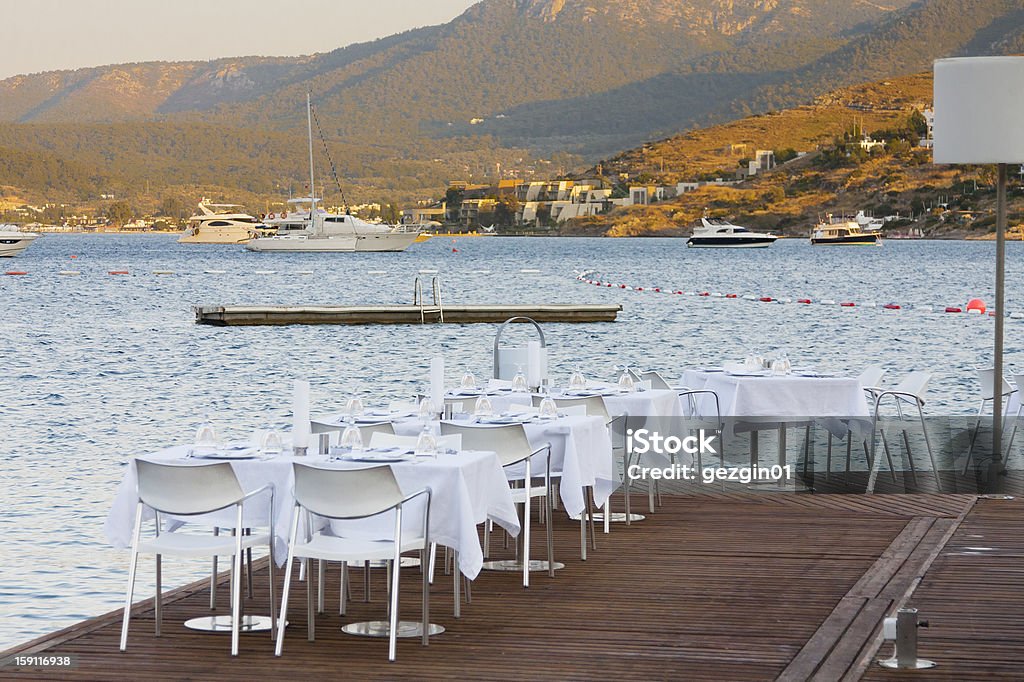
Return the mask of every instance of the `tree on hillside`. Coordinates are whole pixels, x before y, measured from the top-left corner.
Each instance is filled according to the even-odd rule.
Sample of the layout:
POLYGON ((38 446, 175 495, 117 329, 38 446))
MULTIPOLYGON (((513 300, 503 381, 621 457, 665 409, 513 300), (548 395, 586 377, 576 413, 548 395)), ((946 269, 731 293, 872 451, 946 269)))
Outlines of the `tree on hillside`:
POLYGON ((108 220, 108 224, 123 225, 132 220, 134 213, 133 209, 127 201, 115 201, 107 208, 106 213, 108 220))
POLYGON ((516 217, 519 206, 517 198, 514 195, 506 194, 498 198, 494 213, 494 220, 497 225, 504 227, 511 227, 515 225, 516 217))

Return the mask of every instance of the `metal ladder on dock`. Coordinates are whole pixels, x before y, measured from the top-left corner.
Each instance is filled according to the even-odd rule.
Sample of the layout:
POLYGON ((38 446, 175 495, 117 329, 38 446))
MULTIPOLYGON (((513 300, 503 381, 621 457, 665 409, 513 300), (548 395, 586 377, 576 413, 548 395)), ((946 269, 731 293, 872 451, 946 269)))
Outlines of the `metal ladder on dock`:
POLYGON ((422 285, 421 278, 417 276, 414 283, 414 305, 419 307, 421 324, 425 323, 428 314, 437 316, 437 321, 444 323, 444 315, 441 294, 441 286, 439 277, 435 276, 431 277, 431 287, 433 302, 432 306, 427 306, 425 302, 422 285))

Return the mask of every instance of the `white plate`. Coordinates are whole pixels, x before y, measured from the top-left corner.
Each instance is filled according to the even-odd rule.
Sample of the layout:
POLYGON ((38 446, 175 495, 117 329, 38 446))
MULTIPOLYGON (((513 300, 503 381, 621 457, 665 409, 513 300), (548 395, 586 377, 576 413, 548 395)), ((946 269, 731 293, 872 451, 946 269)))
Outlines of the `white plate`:
POLYGON ((395 448, 388 448, 377 450, 365 450, 357 454, 350 453, 341 455, 340 459, 346 461, 386 463, 404 461, 413 457, 414 455, 412 451, 395 448))
POLYGON ((765 377, 770 375, 767 371, 743 371, 737 370, 735 371, 726 371, 725 373, 732 376, 741 377, 765 377))
POLYGON ((194 457, 203 459, 238 460, 251 459, 257 457, 259 453, 255 448, 247 448, 243 449, 231 449, 211 452, 200 454, 195 454, 194 457))

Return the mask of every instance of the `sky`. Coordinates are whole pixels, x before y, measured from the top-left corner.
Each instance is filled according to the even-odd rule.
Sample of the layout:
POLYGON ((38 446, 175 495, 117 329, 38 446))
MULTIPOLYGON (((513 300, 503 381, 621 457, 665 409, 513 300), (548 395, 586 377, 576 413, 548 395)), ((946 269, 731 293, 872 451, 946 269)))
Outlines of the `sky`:
POLYGON ((327 51, 350 44, 369 41, 417 27, 446 23, 474 4, 477 0, 0 0, 0 22, 3 26, 0 54, 0 79, 21 74, 131 62, 200 60, 251 55, 292 56, 327 51))

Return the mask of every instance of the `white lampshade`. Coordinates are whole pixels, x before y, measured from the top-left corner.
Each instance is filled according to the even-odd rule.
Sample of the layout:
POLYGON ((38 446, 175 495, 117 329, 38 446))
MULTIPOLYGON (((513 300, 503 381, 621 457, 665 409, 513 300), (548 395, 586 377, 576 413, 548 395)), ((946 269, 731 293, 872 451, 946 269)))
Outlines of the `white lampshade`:
POLYGON ((973 57, 936 60, 934 67, 934 163, 951 164, 1024 163, 1024 57, 973 57))

